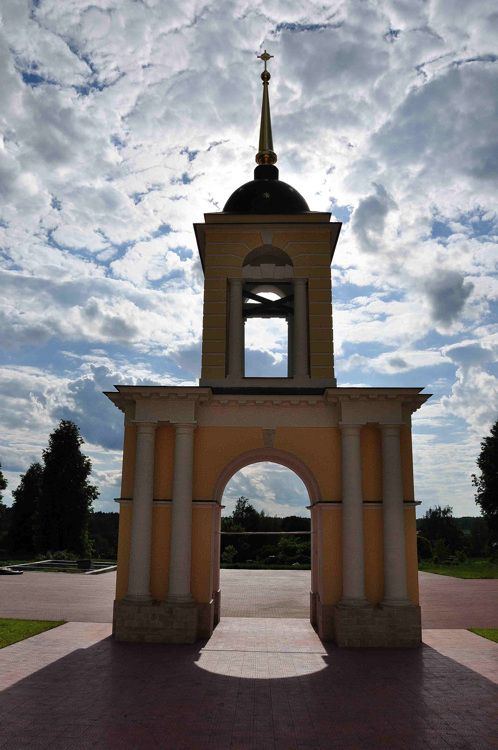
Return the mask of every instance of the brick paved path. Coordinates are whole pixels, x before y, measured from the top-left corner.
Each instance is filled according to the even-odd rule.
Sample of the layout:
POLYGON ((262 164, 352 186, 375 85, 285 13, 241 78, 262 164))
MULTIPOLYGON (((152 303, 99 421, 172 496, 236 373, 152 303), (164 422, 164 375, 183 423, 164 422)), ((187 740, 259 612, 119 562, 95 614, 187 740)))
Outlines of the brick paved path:
MULTIPOLYGON (((342 650, 322 643, 304 619, 223 619, 210 641, 190 646, 115 643, 109 636, 110 625, 73 622, 0 651, 0 687, 4 688, 0 705, 0 750, 31 748, 42 750, 146 750, 157 747, 169 750, 250 750, 294 750, 340 748, 355 750, 450 748, 457 750, 479 750, 498 746, 498 685, 428 645, 420 649, 342 650)), ((453 658, 461 652, 478 652, 484 639, 465 633, 459 643, 453 643, 453 658)), ((498 647, 488 649, 488 659, 498 664, 498 647)))
POLYGON ((498 628, 498 579, 470 580, 419 572, 419 578, 422 612, 422 624, 424 628, 498 628))
POLYGON ((222 594, 221 598, 222 616, 229 617, 272 617, 309 618, 309 605, 311 582, 311 571, 245 570, 221 570, 221 577, 222 594))
MULTIPOLYGON (((11 617, 49 619, 64 619, 83 622, 110 622, 112 618, 112 606, 115 584, 115 573, 92 576, 29 572, 19 576, 0 576, 0 617, 11 617)), ((310 571, 256 571, 222 570, 222 617, 309 617, 310 571)), ((435 628, 498 627, 498 580, 466 580, 420 573, 420 580, 423 628, 435 628)))

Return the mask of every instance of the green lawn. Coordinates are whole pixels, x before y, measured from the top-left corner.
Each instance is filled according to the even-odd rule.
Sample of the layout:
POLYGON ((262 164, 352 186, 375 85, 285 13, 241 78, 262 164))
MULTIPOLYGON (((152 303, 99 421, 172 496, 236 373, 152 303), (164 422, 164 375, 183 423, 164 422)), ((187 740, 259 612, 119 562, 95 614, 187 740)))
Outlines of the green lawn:
POLYGON ((7 646, 64 624, 65 620, 57 621, 22 620, 18 619, 0 619, 0 649, 7 646))
POLYGON ((464 563, 452 564, 439 563, 437 564, 423 560, 419 562, 419 570, 432 573, 466 579, 494 579, 498 578, 498 563, 491 562, 488 560, 472 560, 464 563))
POLYGON ((498 643, 498 629, 479 629, 469 628, 470 631, 478 635, 498 643))

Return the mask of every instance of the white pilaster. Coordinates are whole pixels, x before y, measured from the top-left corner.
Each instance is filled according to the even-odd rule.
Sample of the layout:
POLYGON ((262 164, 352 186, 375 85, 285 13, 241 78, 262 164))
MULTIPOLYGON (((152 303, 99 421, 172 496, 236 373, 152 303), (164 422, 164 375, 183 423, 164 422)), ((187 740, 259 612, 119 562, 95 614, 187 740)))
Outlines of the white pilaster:
POLYGON ((400 434, 400 425, 380 424, 382 439, 383 500, 384 554, 384 595, 383 604, 393 606, 405 606, 410 604, 407 593, 406 570, 405 535, 401 457, 400 434))
POLYGON ((342 524, 343 546, 343 595, 340 603, 345 605, 362 606, 367 604, 365 593, 364 548, 363 511, 360 437, 361 433, 361 425, 353 424, 344 424, 340 425, 342 435, 342 524))
POLYGON ((128 579, 128 589, 125 600, 138 602, 151 600, 150 585, 151 538, 152 524, 154 469, 154 451, 156 423, 150 422, 137 422, 135 466, 131 533, 129 575, 128 579))
POLYGON ((306 279, 302 278, 293 278, 294 306, 293 352, 294 358, 293 376, 297 378, 305 378, 309 376, 308 359, 308 320, 306 279))
POLYGON ((230 298, 229 308, 228 343, 228 377, 234 379, 239 379, 244 377, 244 331, 242 289, 243 281, 239 278, 234 278, 229 280, 230 298))
POLYGON ((190 591, 191 567, 192 490, 193 474, 193 453, 195 424, 190 423, 175 424, 175 442, 173 488, 171 527, 170 557, 168 601, 178 603, 193 601, 190 591))

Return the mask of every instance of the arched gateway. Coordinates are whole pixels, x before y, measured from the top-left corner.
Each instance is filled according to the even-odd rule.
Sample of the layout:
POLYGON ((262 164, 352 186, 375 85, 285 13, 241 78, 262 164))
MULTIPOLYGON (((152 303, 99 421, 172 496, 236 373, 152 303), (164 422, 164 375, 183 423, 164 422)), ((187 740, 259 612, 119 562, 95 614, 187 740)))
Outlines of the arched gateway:
POLYGON ((194 225, 205 276, 202 371, 199 386, 120 386, 107 396, 124 412, 125 422, 114 633, 117 639, 131 641, 191 642, 211 634, 220 617, 219 559, 221 499, 226 483, 241 467, 260 461, 273 461, 294 470, 308 489, 312 521, 312 581, 310 618, 322 638, 346 646, 414 646, 420 643, 415 512, 411 443, 411 414, 429 398, 418 388, 339 388, 334 375, 330 267, 341 225, 330 221, 330 214, 310 211, 304 199, 291 186, 279 181, 272 144, 265 54, 260 145, 254 179, 234 192, 221 213, 205 214, 205 223, 194 225), (244 324, 251 317, 284 318, 288 326, 288 377, 245 377, 244 324), (263 295, 272 290, 275 300, 263 295))

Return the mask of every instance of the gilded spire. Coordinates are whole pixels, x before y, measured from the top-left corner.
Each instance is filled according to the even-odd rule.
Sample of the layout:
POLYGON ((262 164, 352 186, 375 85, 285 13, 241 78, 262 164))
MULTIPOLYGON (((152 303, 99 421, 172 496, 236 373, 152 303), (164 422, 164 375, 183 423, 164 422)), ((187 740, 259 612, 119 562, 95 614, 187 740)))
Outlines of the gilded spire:
POLYGON ((268 87, 271 76, 267 69, 267 61, 274 57, 265 50, 263 54, 257 56, 262 60, 265 66, 264 70, 261 74, 261 78, 263 82, 263 93, 261 119, 259 145, 259 150, 256 156, 256 162, 260 165, 275 164, 277 160, 277 155, 273 152, 273 147, 271 123, 269 98, 268 87))

